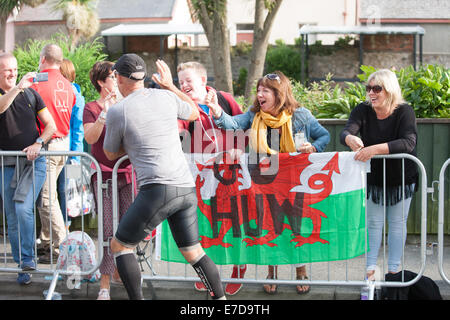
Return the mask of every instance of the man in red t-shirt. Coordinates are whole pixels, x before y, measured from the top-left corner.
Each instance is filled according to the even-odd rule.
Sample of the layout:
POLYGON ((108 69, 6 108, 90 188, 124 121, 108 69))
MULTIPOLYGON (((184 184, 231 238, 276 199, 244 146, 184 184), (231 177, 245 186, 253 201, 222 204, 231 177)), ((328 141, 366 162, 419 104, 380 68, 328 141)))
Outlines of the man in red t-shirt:
MULTIPOLYGON (((48 145, 48 151, 70 151, 69 130, 71 112, 76 100, 70 83, 60 72, 60 66, 63 60, 63 53, 61 48, 54 44, 48 44, 41 50, 39 68, 41 72, 48 73, 48 81, 36 83, 33 87, 41 96, 52 116, 55 122, 57 129, 48 145)), ((42 203, 39 210, 41 225, 41 230, 40 237, 41 243, 37 254, 41 253, 39 260, 40 263, 50 263, 50 257, 56 262, 59 252, 59 246, 66 235, 66 230, 57 195, 57 179, 65 164, 65 157, 61 156, 51 156, 47 158, 47 177, 41 193, 42 199, 42 203), (50 225, 52 230, 52 239, 50 239, 50 225), (53 247, 53 251, 49 249, 53 247)))

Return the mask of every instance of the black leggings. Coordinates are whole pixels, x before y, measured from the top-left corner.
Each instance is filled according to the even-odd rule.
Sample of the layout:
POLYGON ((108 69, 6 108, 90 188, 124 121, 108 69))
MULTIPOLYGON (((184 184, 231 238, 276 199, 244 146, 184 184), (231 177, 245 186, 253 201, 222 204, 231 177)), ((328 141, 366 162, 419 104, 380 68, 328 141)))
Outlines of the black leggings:
POLYGON ((134 247, 141 241, 155 228, 167 218, 175 241, 179 248, 189 247, 199 243, 199 235, 197 219, 197 200, 195 188, 177 187, 169 185, 157 184, 148 184, 141 187, 139 192, 135 200, 120 221, 115 237, 121 244, 127 247, 134 247))

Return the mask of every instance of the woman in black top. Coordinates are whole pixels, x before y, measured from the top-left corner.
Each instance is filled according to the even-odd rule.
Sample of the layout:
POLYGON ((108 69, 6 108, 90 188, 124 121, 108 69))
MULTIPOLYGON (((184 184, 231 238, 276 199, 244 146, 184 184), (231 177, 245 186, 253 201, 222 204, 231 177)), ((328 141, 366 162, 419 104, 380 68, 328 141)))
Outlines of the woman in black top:
MULTIPOLYGON (((404 103, 398 81, 394 73, 386 68, 372 74, 369 78, 366 88, 368 101, 360 104, 351 112, 350 117, 340 136, 341 143, 350 147, 352 151, 356 151, 355 160, 366 161, 377 155, 383 155, 397 153, 406 153, 416 156, 417 131, 414 110, 408 104, 404 103), (355 135, 359 134, 361 138, 355 135)), ((367 176, 367 209, 369 241, 369 250, 366 263, 367 271, 367 277, 372 279, 375 271, 379 248, 381 243, 384 221, 384 203, 386 202, 386 216, 389 225, 388 238, 388 272, 396 273, 400 264, 406 237, 406 224, 410 203, 418 181, 418 172, 414 162, 406 159, 402 168, 402 159, 394 159, 386 160, 385 178, 386 188, 386 201, 383 197, 383 159, 372 159, 371 164, 371 171, 367 176), (402 175, 404 175, 404 191, 402 187, 402 175), (405 198, 403 207, 403 191, 405 198)))

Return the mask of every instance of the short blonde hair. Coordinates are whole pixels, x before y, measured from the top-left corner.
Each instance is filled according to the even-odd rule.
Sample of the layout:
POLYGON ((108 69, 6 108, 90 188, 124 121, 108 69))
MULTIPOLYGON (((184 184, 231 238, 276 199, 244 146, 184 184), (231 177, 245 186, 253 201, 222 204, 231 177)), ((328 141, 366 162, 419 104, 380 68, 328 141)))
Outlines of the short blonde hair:
MULTIPOLYGON (((379 85, 383 87, 387 94, 387 97, 385 102, 389 107, 390 109, 394 110, 399 104, 404 103, 404 98, 403 100, 401 89, 397 78, 394 72, 388 69, 380 69, 370 75, 367 81, 367 84, 373 83, 375 85, 379 85)), ((367 93, 367 101, 371 101, 370 100, 367 93)))
POLYGON ((207 71, 205 67, 201 63, 193 61, 189 61, 189 62, 182 63, 178 65, 177 69, 177 73, 178 73, 187 69, 192 69, 200 76, 205 76, 203 77, 207 78, 207 71))

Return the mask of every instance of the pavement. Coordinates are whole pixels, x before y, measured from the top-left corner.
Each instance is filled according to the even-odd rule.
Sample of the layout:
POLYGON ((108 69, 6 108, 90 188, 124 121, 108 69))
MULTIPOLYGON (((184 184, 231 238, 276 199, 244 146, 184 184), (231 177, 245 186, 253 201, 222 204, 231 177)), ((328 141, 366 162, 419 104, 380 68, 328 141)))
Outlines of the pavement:
MULTIPOLYGON (((364 255, 350 260, 307 264, 307 271, 311 284, 310 292, 302 295, 296 294, 295 285, 285 283, 278 286, 277 293, 272 295, 263 292, 262 285, 267 274, 267 266, 262 266, 249 265, 244 279, 251 281, 258 279, 259 283, 246 283, 236 295, 226 297, 230 300, 360 300, 360 286, 350 285, 351 281, 361 281, 364 276, 364 255), (325 285, 328 281, 339 281, 341 285, 325 285)), ((195 273, 189 265, 162 262, 151 259, 151 266, 158 276, 170 275, 177 277, 176 281, 154 280, 148 280, 151 274, 149 266, 143 261, 141 265, 144 271, 143 293, 145 298, 149 300, 206 300, 210 299, 206 293, 194 290, 192 281, 184 281, 182 277, 194 277, 195 273)), ((49 289, 51 280, 49 275, 38 272, 33 273, 32 283, 28 285, 19 285, 16 281, 17 273, 0 271, 0 300, 44 300, 43 291, 49 289)), ((426 239, 430 241, 427 246, 427 252, 424 275, 435 281, 444 300, 450 300, 450 285, 441 276, 438 269, 438 251, 436 246, 432 245, 434 239, 426 239)), ((99 289, 99 282, 92 283, 88 282, 82 283, 78 289, 69 289, 65 278, 58 281, 55 291, 60 294, 62 300, 96 300, 99 289)), ((405 247, 404 269, 418 273, 421 267, 420 248, 417 238, 410 237, 405 247)), ((278 278, 286 282, 294 280, 295 268, 289 265, 279 267, 278 278)), ((122 285, 111 284, 111 300, 128 300, 125 289, 122 285)), ((0 270, 16 267, 7 254, 0 245, 0 270), (3 257, 7 257, 6 265, 3 257)), ((450 276, 450 244, 445 244, 444 249, 443 260, 444 272, 447 278, 450 276)), ((219 266, 222 279, 226 281, 231 275, 232 266, 219 266)), ((379 259, 383 259, 383 250, 381 250, 379 259)))

